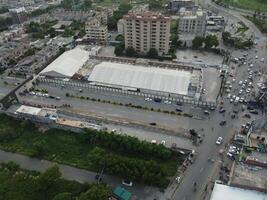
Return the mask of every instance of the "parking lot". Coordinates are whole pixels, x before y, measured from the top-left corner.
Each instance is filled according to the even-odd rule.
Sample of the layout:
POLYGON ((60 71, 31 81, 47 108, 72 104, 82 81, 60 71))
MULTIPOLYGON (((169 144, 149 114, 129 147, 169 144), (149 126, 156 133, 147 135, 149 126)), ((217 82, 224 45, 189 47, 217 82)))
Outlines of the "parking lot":
POLYGON ((222 64, 223 57, 212 52, 209 52, 197 50, 184 49, 182 50, 177 50, 176 54, 177 58, 178 61, 181 62, 195 63, 211 65, 218 65, 222 64))

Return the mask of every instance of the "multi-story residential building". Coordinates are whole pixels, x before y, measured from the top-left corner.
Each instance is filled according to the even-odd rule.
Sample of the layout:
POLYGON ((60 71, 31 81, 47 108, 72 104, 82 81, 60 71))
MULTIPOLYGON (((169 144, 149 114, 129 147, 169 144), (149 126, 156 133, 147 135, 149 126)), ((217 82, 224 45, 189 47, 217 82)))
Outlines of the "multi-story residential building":
POLYGON ((184 10, 180 12, 178 31, 178 32, 184 34, 182 33, 192 34, 196 36, 205 36, 206 28, 206 12, 203 11, 199 9, 195 11, 186 11, 184 10))
POLYGON ((90 42, 96 43, 99 44, 103 44, 103 45, 107 44, 108 38, 108 30, 106 25, 102 25, 100 20, 96 18, 91 20, 86 23, 86 39, 90 42))
POLYGON ((124 28, 125 48, 132 47, 139 53, 146 53, 153 48, 157 50, 160 55, 168 53, 169 49, 170 32, 171 18, 167 16, 161 14, 148 11, 144 11, 142 12, 130 12, 123 17, 124 23, 124 28))

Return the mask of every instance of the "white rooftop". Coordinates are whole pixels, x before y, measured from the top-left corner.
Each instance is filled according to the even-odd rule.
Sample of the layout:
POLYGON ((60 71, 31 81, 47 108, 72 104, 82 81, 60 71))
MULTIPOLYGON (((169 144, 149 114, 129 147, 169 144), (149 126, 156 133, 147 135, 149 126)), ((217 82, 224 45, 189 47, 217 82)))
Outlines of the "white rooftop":
POLYGON ((73 49, 65 52, 43 70, 39 73, 42 75, 52 76, 57 77, 71 77, 86 63, 89 58, 89 51, 84 50, 79 48, 75 48, 73 49))
POLYGON ((254 190, 249 190, 233 187, 230 186, 217 183, 215 183, 214 187, 210 200, 267 200, 267 195, 266 193, 262 193, 254 190))
POLYGON ((154 67, 147 67, 138 65, 134 65, 117 63, 103 62, 95 66, 88 80, 97 83, 109 85, 113 85, 122 87, 126 87, 144 89, 163 92, 179 94, 183 95, 187 95, 189 83, 192 75, 190 71, 178 70, 166 69, 154 67))
POLYGON ((39 108, 30 106, 21 105, 16 111, 18 113, 25 114, 34 115, 38 115, 41 111, 43 109, 39 108))

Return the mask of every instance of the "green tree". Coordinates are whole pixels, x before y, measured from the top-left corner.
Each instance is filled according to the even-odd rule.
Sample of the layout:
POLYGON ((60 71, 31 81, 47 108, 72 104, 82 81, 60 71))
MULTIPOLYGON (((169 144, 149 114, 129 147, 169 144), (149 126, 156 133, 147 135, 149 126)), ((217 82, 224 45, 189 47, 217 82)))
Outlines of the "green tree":
POLYGON ((217 47, 219 44, 219 43, 218 39, 216 35, 208 35, 207 37, 206 35, 205 42, 205 48, 209 49, 213 47, 217 47))
POLYGON ((122 45, 117 45, 115 48, 114 52, 116 56, 122 56, 123 54, 124 49, 122 45))
POLYGON ((90 0, 84 0, 84 4, 83 5, 85 9, 90 9, 92 6, 92 1, 90 0))
POLYGON ((192 43, 192 47, 196 49, 199 48, 201 48, 202 47, 205 40, 205 38, 197 36, 193 39, 192 43))
POLYGON ((155 59, 158 58, 158 53, 156 49, 155 48, 151 48, 147 53, 146 57, 147 56, 149 58, 155 59))
POLYGON ((62 192, 64 193, 60 193, 56 195, 53 199, 54 200, 72 200, 73 198, 72 199, 72 194, 68 192, 62 192))
POLYGON ((226 31, 225 30, 222 34, 222 38, 224 42, 227 42, 231 36, 230 32, 226 31))
POLYGON ((128 47, 125 52, 125 55, 128 57, 133 57, 137 56, 137 54, 134 48, 132 47, 128 47))
POLYGON ((124 36, 120 34, 118 35, 117 35, 115 39, 116 41, 120 41, 123 42, 124 40, 124 36))
POLYGON ((163 1, 161 0, 149 0, 148 2, 149 6, 149 10, 159 10, 163 8, 163 1))
POLYGON ((108 200, 109 198, 112 194, 111 190, 105 186, 101 184, 92 184, 89 189, 78 198, 78 200, 108 200))

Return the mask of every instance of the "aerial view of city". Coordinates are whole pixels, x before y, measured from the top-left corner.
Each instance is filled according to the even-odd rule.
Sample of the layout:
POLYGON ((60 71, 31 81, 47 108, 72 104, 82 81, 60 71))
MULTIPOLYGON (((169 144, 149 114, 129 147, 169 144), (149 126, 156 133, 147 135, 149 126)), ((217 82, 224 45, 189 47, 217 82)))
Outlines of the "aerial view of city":
POLYGON ((267 0, 0 0, 0 200, 267 200, 267 0))

